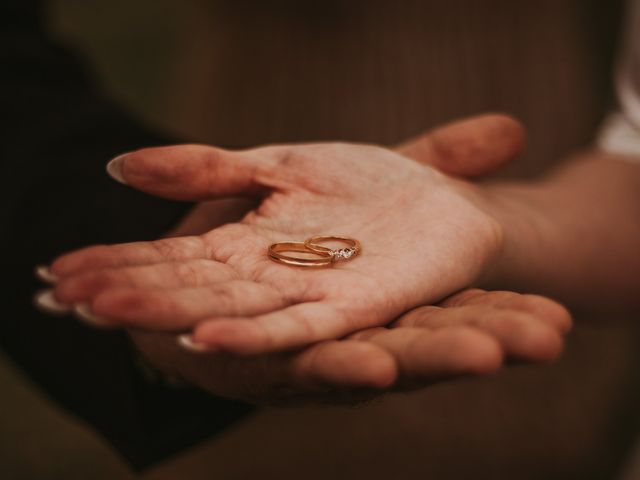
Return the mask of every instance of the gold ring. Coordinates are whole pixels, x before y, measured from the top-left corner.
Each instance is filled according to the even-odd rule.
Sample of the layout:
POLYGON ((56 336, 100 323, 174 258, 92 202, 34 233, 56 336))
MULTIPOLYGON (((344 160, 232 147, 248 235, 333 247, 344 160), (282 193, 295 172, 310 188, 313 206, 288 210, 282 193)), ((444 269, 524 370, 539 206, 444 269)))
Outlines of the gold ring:
POLYGON ((329 236, 315 236, 305 241, 304 244, 308 249, 317 254, 324 253, 329 253, 332 257, 333 261, 347 260, 359 254, 361 250, 361 245, 359 241, 349 237, 329 236), (346 248, 332 249, 318 244, 329 241, 336 241, 345 243, 350 246, 346 248))
POLYGON ((310 267, 321 267, 331 265, 335 259, 329 249, 316 251, 311 249, 303 242, 279 242, 269 246, 268 253, 269 257, 273 260, 284 264, 297 266, 310 267), (292 256, 283 254, 282 252, 296 252, 316 255, 319 258, 309 258, 292 256))

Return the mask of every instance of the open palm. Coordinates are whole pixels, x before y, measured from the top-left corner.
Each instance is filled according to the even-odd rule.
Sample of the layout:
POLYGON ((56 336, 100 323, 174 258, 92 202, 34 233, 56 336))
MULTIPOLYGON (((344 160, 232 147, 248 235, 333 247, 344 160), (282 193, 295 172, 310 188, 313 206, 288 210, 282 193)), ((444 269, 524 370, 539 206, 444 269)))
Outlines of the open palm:
POLYGON ((322 144, 301 146, 271 146, 234 153, 206 146, 179 146, 140 150, 119 159, 120 172, 126 183, 153 194, 182 200, 203 200, 234 195, 255 195, 262 200, 242 221, 222 226, 202 235, 120 245, 93 247, 64 256, 51 265, 53 272, 65 279, 57 286, 56 295, 66 302, 89 301, 92 312, 111 324, 173 330, 195 328, 193 338, 199 344, 231 352, 256 353, 292 348, 329 338, 340 337, 368 327, 386 324, 412 307, 435 301, 472 283, 485 269, 500 246, 500 227, 483 211, 481 194, 471 185, 449 178, 428 167, 418 165, 384 148, 344 144, 322 144), (266 255, 268 244, 326 234, 347 235, 361 241, 364 249, 360 256, 326 269, 295 268, 272 262, 266 255))

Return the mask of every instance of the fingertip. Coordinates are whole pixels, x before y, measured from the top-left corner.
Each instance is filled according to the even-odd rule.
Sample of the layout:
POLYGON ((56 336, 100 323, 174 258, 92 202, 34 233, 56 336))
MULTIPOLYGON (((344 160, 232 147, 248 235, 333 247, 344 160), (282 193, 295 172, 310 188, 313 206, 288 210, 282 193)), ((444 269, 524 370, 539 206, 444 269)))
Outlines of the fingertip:
POLYGON ((565 334, 571 330, 573 322, 572 316, 568 309, 559 303, 549 298, 543 296, 532 294, 525 294, 511 297, 505 301, 505 305, 509 307, 527 312, 535 316, 543 322, 565 334))
POLYGON ((62 278, 66 274, 66 270, 68 269, 67 265, 68 261, 66 259, 67 255, 63 255, 58 257, 52 261, 49 267, 49 272, 57 278, 62 278))
POLYGON ((193 353, 211 353, 217 351, 214 347, 202 343, 196 342, 191 334, 183 334, 178 336, 176 340, 179 347, 183 348, 183 349, 193 353))
POLYGON ((59 301, 56 297, 53 290, 47 289, 36 293, 33 298, 34 305, 42 312, 53 315, 65 315, 71 312, 72 307, 59 301))
POLYGON ((526 141, 526 131, 523 125, 520 121, 509 115, 502 113, 490 113, 476 118, 483 125, 478 130, 479 137, 475 140, 479 143, 475 147, 479 158, 483 157, 482 162, 477 164, 478 173, 483 174, 494 170, 517 157, 524 149, 526 141))
POLYGON ((472 373, 479 374, 489 374, 497 372, 501 367, 503 363, 503 356, 499 346, 496 344, 482 352, 474 362, 469 369, 472 373))
POLYGON ((55 296, 60 299, 63 303, 72 304, 82 300, 77 293, 77 289, 75 285, 75 280, 71 279, 63 280, 54 287, 55 296))
POLYGON ((560 333, 553 328, 546 325, 541 325, 541 328, 538 328, 535 335, 532 335, 528 341, 529 360, 540 362, 550 362, 556 360, 562 352, 564 347, 564 342, 560 333))
POLYGON ((514 117, 505 113, 499 112, 492 112, 468 119, 472 121, 482 122, 482 128, 477 131, 482 133, 486 143, 501 147, 495 150, 496 157, 504 157, 505 161, 510 159, 520 154, 524 148, 526 143, 526 130, 522 122, 514 117))
POLYGON ((74 303, 85 302, 102 289, 104 282, 100 282, 101 277, 91 274, 83 274, 64 278, 55 286, 55 296, 65 303, 74 303))
POLYGON ((526 130, 523 123, 513 116, 502 112, 494 112, 486 114, 482 117, 485 121, 494 123, 494 128, 497 134, 507 139, 515 145, 524 146, 526 139, 526 130))
POLYGON ((503 158, 502 164, 513 159, 522 153, 526 145, 526 130, 522 122, 511 116, 504 114, 493 114, 497 124, 496 129, 496 143, 501 142, 503 145, 503 151, 497 156, 503 158))
POLYGON ((109 175, 115 180, 120 183, 126 185, 127 183, 124 177, 123 171, 124 169, 124 162, 129 153, 118 156, 109 161, 106 166, 106 170, 109 175))
POLYGON ((390 387, 396 382, 398 375, 398 365, 392 356, 386 352, 382 354, 378 354, 368 362, 366 367, 365 376, 369 381, 369 385, 374 388, 385 389, 390 387))
POLYGON ((398 373, 398 367, 396 362, 392 355, 385 350, 375 345, 360 341, 348 342, 354 353, 354 357, 343 366, 343 371, 349 373, 355 381, 358 377, 363 384, 362 385, 380 389, 388 388, 395 383, 398 373))
POLYGON ((560 329, 561 332, 565 334, 569 333, 573 327, 573 317, 570 311, 565 307, 559 304, 556 304, 557 311, 555 316, 552 317, 560 329))
POLYGON ((516 310, 496 310, 490 314, 484 327, 489 329, 492 333, 492 338, 501 344, 504 354, 510 358, 533 362, 545 362, 553 360, 558 357, 562 350, 564 344, 563 337, 557 328, 542 320, 539 316, 526 311, 516 310))
POLYGON ((502 365, 504 360, 504 352, 499 342, 492 337, 488 335, 469 327, 457 327, 458 342, 460 342, 459 350, 460 354, 458 358, 459 368, 464 372, 475 374, 488 374, 496 372, 502 365))
POLYGON ((92 327, 102 329, 107 329, 114 328, 117 326, 114 323, 108 320, 103 317, 96 314, 88 303, 81 303, 73 306, 73 312, 76 317, 77 318, 86 324, 92 327))
POLYGON ((52 272, 49 266, 45 265, 39 265, 35 267, 35 274, 38 279, 44 282, 49 284, 54 285, 61 279, 52 272))
POLYGON ((572 329, 573 323, 573 319, 569 310, 562 305, 548 298, 540 296, 533 296, 537 298, 537 311, 543 320, 560 331, 561 333, 566 334, 572 329))
MULTIPOLYGON (((153 195, 164 196, 170 195, 174 185, 180 185, 191 169, 193 162, 189 162, 190 156, 190 145, 164 146, 144 148, 123 154, 111 160, 106 167, 107 172, 112 178, 121 183, 153 195), (183 155, 178 154, 182 148, 183 155)), ((183 198, 174 198, 180 200, 183 198)))
POLYGON ((525 138, 525 131, 521 123, 511 116, 500 113, 489 113, 467 118, 439 127, 422 139, 430 141, 432 157, 427 161, 448 174, 474 177, 490 173, 519 155, 524 148, 525 138))

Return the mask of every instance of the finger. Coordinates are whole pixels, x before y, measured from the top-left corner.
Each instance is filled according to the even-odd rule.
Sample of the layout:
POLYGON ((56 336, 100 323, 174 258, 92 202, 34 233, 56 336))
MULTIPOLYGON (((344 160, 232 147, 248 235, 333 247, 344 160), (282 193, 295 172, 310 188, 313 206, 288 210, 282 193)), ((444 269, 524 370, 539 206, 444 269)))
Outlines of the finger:
POLYGON ((529 294, 523 294, 507 291, 493 291, 487 292, 480 290, 468 290, 449 298, 442 303, 443 306, 469 306, 474 305, 521 311, 535 315, 537 318, 563 333, 567 333, 571 329, 572 323, 572 318, 570 313, 565 307, 550 299, 542 296, 529 294))
POLYGON ((238 279, 238 274, 228 265, 213 260, 201 259, 159 263, 153 265, 100 269, 65 277, 55 286, 55 297, 61 302, 67 304, 86 302, 105 290, 124 287, 148 289, 173 289, 204 286, 223 281, 238 279))
POLYGON ((133 327, 155 330, 177 330, 189 328, 202 319, 218 316, 227 317, 257 315, 285 307, 287 302, 278 291, 267 285, 249 281, 237 280, 210 285, 206 287, 188 288, 173 290, 145 290, 124 288, 104 291, 91 302, 91 312, 105 324, 133 327))
POLYGON ((513 296, 505 295, 500 298, 501 292, 489 292, 487 295, 492 302, 499 308, 512 309, 530 313, 536 316, 551 326, 557 329, 563 333, 569 332, 572 326, 572 317, 569 311, 562 305, 548 298, 539 295, 529 294, 521 294, 513 296))
POLYGON ((481 331, 464 326, 458 326, 447 329, 437 330, 409 327, 372 330, 359 333, 350 337, 351 338, 372 343, 385 349, 394 357, 399 367, 399 375, 406 379, 437 379, 466 374, 485 374, 497 370, 503 362, 502 349, 495 339, 481 331))
POLYGON ((169 238, 153 241, 128 243, 113 245, 101 245, 84 248, 64 255, 55 260, 50 267, 51 272, 59 278, 97 269, 122 267, 127 266, 153 264, 163 262, 201 258, 212 258, 212 254, 201 236, 188 236, 184 237, 169 238))
POLYGON ((520 154, 524 146, 525 138, 525 130, 520 122, 509 116, 502 114, 486 114, 457 121, 435 129, 405 142, 396 147, 396 151, 421 163, 429 164, 448 174, 469 177, 480 176, 494 171, 520 154))
POLYGON ((394 358, 384 349, 371 343, 345 340, 346 341, 328 341, 313 345, 295 355, 289 365, 292 383, 299 385, 305 391, 315 388, 341 388, 364 387, 387 388, 396 380, 397 368, 394 358))
POLYGON ((156 196, 178 200, 200 201, 235 195, 258 195, 264 191, 258 180, 261 167, 268 167, 271 157, 265 153, 274 150, 264 149, 260 158, 247 152, 231 151, 204 145, 177 145, 164 147, 147 148, 122 155, 112 160, 107 166, 107 170, 116 180, 156 196))
POLYGON ((240 354, 255 354, 295 348, 326 339, 340 337, 347 333, 344 326, 348 323, 341 312, 324 302, 309 302, 291 306, 282 310, 251 318, 219 319, 203 322, 197 326, 193 334, 193 341, 197 344, 240 354))
POLYGON ((462 326, 475 327, 492 336, 498 341, 506 354, 511 358, 537 362, 553 360, 559 355, 563 347, 563 341, 561 335, 558 331, 536 317, 530 314, 514 310, 496 309, 491 306, 470 306, 443 308, 433 307, 418 308, 400 318, 393 326, 398 327, 425 327, 433 329, 444 329, 462 326))

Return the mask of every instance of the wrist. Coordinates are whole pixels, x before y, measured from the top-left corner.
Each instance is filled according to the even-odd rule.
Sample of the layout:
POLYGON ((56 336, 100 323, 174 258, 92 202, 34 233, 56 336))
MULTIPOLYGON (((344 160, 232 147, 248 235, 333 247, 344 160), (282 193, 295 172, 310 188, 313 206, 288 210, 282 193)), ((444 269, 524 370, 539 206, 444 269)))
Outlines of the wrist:
POLYGON ((538 261, 545 250, 544 246, 553 229, 552 223, 539 194, 539 186, 530 183, 526 185, 512 182, 501 182, 482 186, 486 211, 496 222, 501 233, 501 240, 495 256, 488 264, 479 280, 479 286, 491 289, 527 289, 527 276, 534 274, 538 261))

